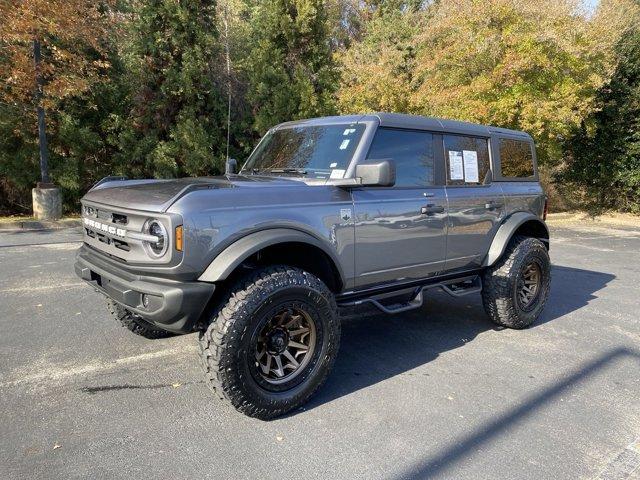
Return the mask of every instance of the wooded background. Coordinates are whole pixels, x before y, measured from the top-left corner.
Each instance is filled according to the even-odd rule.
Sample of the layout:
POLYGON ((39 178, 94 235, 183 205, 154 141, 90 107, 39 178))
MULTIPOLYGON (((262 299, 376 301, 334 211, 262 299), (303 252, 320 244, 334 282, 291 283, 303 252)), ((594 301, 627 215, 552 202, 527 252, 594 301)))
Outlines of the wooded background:
POLYGON ((640 211, 640 0, 600 0, 594 10, 575 0, 195 0, 0 0, 0 213, 31 213, 31 189, 40 178, 33 41, 42 44, 41 70, 52 180, 63 189, 66 210, 77 211, 79 198, 97 180, 111 173, 133 177, 166 177, 219 174, 227 154, 243 162, 261 135, 270 127, 282 121, 323 115, 385 111, 421 114, 483 123, 528 131, 536 141, 544 181, 554 210, 571 209, 640 211))

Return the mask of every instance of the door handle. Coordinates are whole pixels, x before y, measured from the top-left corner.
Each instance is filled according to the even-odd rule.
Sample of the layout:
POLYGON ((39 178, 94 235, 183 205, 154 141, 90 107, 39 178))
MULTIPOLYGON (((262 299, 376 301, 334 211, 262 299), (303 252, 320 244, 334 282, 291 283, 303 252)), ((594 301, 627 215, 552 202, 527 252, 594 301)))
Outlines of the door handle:
POLYGON ((445 209, 444 206, 438 206, 434 204, 428 204, 425 206, 421 207, 421 214, 428 215, 432 215, 438 213, 444 213, 445 209))
POLYGON ((495 210, 503 207, 503 203, 502 202, 490 201, 489 202, 485 204, 485 209, 490 210, 495 210))

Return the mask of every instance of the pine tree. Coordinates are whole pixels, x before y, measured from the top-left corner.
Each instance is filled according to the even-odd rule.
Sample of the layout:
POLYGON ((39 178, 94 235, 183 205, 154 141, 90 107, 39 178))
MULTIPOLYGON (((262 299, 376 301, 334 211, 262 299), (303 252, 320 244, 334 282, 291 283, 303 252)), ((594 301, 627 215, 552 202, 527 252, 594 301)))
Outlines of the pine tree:
POLYGON ((326 15, 322 0, 263 0, 254 8, 252 16, 252 47, 246 66, 249 84, 248 99, 254 112, 254 128, 262 134, 273 125, 283 121, 332 114, 335 109, 334 93, 337 87, 338 77, 331 50, 326 15))
POLYGON ((136 176, 147 175, 166 177, 219 173, 223 168, 226 151, 226 105, 225 64, 222 50, 218 37, 215 0, 150 0, 138 3, 137 16, 133 23, 132 42, 130 46, 134 81, 134 103, 129 122, 129 128, 121 135, 120 142, 123 155, 129 159, 129 173, 136 176))

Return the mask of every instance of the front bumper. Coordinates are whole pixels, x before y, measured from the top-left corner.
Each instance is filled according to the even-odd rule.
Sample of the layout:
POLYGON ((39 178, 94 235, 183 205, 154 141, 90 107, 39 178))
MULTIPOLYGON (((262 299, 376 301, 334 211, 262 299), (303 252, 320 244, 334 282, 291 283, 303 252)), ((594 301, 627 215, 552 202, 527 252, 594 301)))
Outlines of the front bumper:
POLYGON ((187 333, 193 331, 215 288, 214 284, 203 282, 180 282, 164 278, 134 275, 91 251, 87 246, 83 245, 78 252, 75 265, 76 274, 96 289, 149 322, 163 329, 177 333, 187 333), (143 294, 147 294, 147 306, 143 305, 143 294))

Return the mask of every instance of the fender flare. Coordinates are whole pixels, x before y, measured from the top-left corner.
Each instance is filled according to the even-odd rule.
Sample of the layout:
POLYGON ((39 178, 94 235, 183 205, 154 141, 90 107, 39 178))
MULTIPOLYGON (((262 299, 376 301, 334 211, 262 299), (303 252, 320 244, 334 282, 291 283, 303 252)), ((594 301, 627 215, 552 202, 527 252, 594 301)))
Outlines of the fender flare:
POLYGON ((504 253, 511 239, 518 228, 527 222, 532 221, 543 228, 546 233, 546 237, 538 237, 549 249, 549 232, 545 223, 538 217, 531 213, 525 212, 516 212, 506 219, 499 228, 494 237, 488 252, 482 264, 483 267, 492 266, 504 253))
POLYGON ((340 277, 340 280, 344 286, 344 275, 335 253, 325 242, 310 234, 297 230, 286 228, 273 228, 252 233, 240 238, 220 252, 208 266, 198 279, 199 281, 214 282, 225 280, 241 263, 253 254, 267 247, 281 243, 291 242, 302 243, 318 248, 328 256, 340 277))

